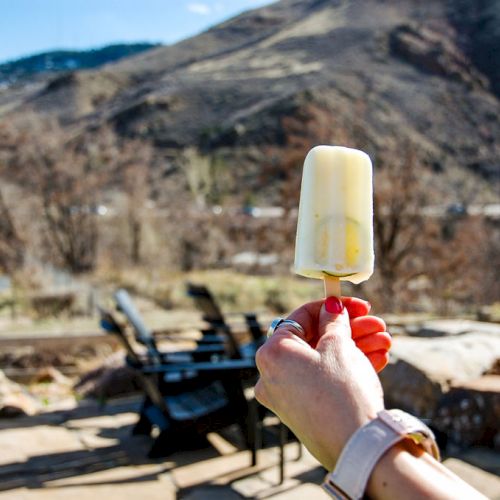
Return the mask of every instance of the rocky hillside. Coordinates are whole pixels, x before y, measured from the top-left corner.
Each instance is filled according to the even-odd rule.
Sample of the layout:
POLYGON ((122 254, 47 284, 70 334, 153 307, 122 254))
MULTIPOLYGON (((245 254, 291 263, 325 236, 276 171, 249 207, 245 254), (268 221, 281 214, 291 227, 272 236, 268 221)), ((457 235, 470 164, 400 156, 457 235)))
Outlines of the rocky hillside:
POLYGON ((190 145, 225 160, 224 180, 237 191, 239 185, 258 193, 264 186, 262 172, 269 160, 269 151, 289 148, 294 137, 308 136, 308 142, 339 142, 364 149, 376 158, 379 151, 391 149, 397 153, 399 143, 410 142, 420 161, 439 173, 458 170, 477 173, 495 182, 499 174, 500 143, 499 32, 500 1, 496 0, 427 0, 284 0, 243 14, 173 46, 157 48, 96 70, 67 73, 53 79, 0 91, 0 117, 7 120, 32 112, 38 117, 55 117, 78 130, 109 124, 123 136, 149 138, 170 159, 190 145))

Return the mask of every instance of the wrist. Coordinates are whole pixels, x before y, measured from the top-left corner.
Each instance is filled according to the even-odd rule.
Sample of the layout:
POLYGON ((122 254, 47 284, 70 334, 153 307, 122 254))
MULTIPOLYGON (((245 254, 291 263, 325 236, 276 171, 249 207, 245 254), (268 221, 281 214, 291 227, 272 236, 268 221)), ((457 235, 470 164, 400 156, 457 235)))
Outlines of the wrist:
MULTIPOLYGON (((365 425, 353 434, 342 451, 333 471, 327 477, 323 485, 328 492, 336 498, 347 499, 360 499, 365 492, 369 481, 379 463, 386 464, 384 456, 389 455, 389 464, 394 458, 394 446, 406 440, 413 440, 413 446, 418 447, 432 455, 438 458, 439 454, 432 431, 419 420, 412 416, 399 410, 382 410, 377 414, 377 418, 365 425)), ((418 453, 414 448, 405 446, 403 449, 407 452, 411 450, 418 453)), ((384 482, 378 481, 377 486, 384 486, 384 482)))
POLYGON ((377 411, 361 411, 358 407, 355 410, 347 412, 343 421, 336 420, 335 428, 318 429, 319 434, 314 442, 321 443, 323 449, 319 450, 319 456, 317 457, 322 464, 328 471, 332 471, 338 462, 342 452, 353 435, 369 423, 377 418, 377 411), (342 433, 338 432, 342 429, 342 433))

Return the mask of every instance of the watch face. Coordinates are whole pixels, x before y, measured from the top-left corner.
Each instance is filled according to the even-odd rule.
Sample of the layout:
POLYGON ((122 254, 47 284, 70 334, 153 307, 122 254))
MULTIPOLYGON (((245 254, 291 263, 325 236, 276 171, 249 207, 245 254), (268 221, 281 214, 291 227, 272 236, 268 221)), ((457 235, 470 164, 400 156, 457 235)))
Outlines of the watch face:
POLYGON ((420 446, 428 453, 436 459, 440 461, 440 453, 436 443, 434 435, 430 428, 420 420, 413 416, 400 410, 383 410, 378 415, 379 419, 380 419, 396 431, 412 439, 416 444, 420 446))

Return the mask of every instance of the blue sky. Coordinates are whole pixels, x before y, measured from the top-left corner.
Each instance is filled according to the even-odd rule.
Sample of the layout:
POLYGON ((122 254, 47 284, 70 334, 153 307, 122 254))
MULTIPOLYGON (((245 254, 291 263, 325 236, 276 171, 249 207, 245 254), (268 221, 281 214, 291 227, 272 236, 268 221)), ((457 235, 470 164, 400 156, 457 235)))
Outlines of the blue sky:
POLYGON ((0 62, 36 53, 59 48, 80 49, 99 47, 111 43, 145 41, 172 43, 200 32, 213 25, 246 10, 272 3, 272 0, 0 0, 0 62))

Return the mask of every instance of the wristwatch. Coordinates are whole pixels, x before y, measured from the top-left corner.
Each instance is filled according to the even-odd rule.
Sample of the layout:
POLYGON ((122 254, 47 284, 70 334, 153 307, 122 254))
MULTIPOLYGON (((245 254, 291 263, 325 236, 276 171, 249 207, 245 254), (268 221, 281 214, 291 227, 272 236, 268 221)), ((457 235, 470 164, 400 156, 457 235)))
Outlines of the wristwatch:
POLYGON ((368 482, 373 469, 383 454, 390 448, 404 439, 410 439, 439 461, 440 456, 434 435, 430 429, 419 419, 400 410, 381 410, 376 418, 357 430, 348 441, 341 453, 334 470, 326 476, 323 487, 330 495, 337 499, 344 500, 362 499, 368 482))

